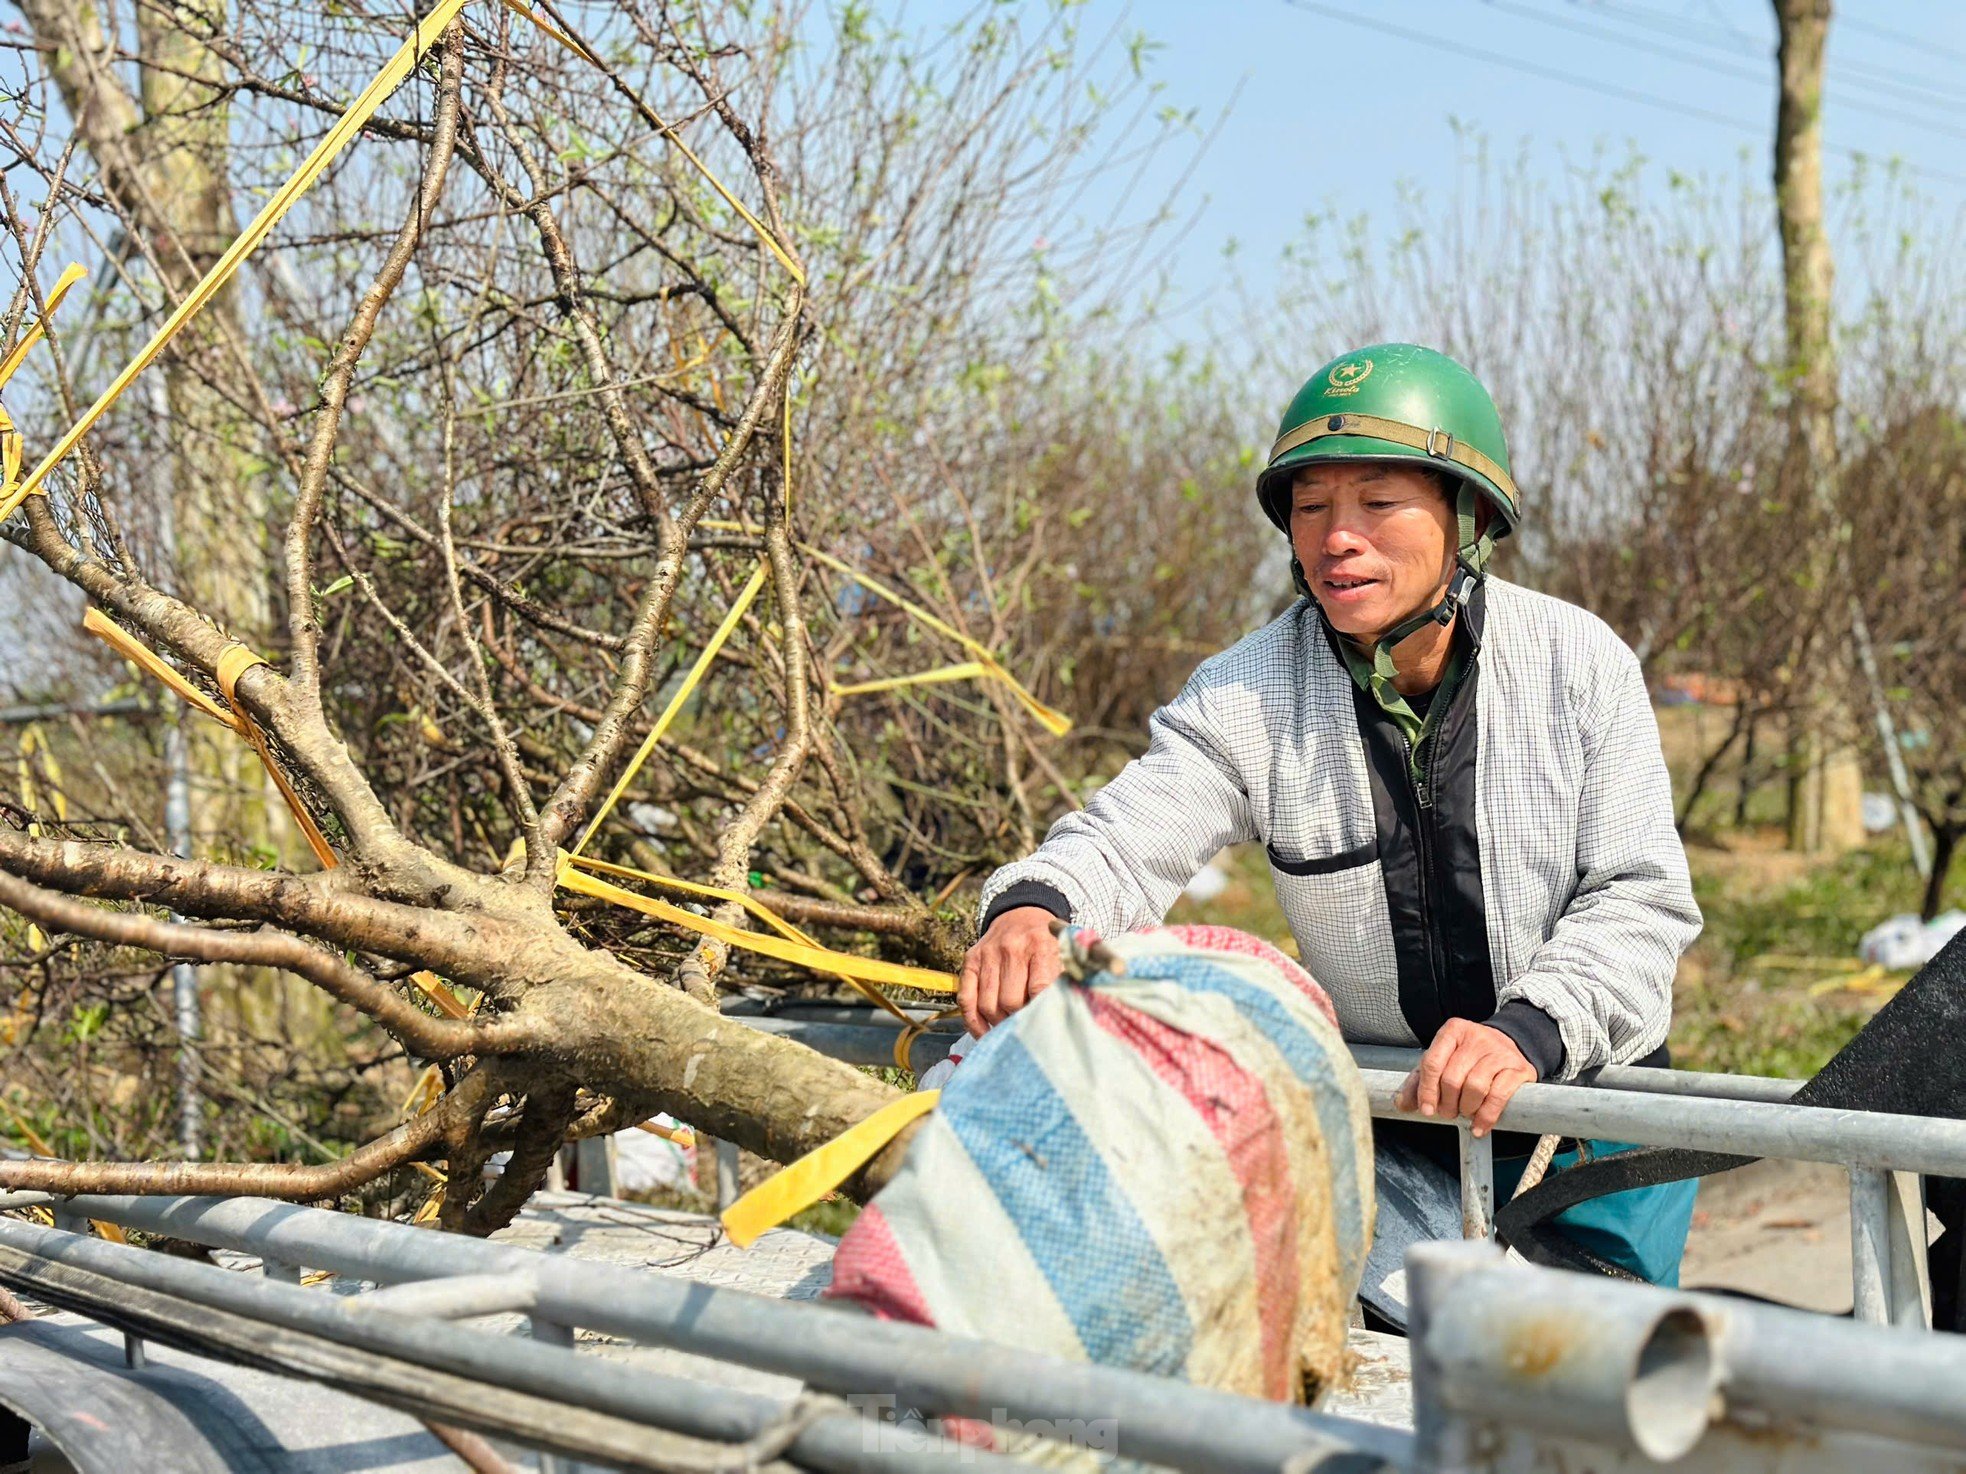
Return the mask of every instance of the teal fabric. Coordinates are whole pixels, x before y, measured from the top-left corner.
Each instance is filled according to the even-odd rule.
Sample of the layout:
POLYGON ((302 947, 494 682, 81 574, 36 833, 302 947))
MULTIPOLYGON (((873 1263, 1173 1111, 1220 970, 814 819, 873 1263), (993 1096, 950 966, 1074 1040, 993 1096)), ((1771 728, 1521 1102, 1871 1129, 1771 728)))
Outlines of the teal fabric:
MULTIPOLYGON (((1698 1186, 1697 1180, 1634 1189, 1593 1199, 1562 1212, 1552 1222, 1569 1238, 1603 1258, 1658 1286, 1676 1288, 1698 1186)), ((1527 1158, 1495 1161, 1495 1189, 1498 1203, 1508 1201, 1527 1164, 1527 1158)), ((1631 1144, 1602 1141, 1587 1142, 1593 1159, 1635 1149, 1631 1144)), ((1579 1160, 1576 1152, 1555 1156, 1549 1171, 1551 1176, 1579 1160)))

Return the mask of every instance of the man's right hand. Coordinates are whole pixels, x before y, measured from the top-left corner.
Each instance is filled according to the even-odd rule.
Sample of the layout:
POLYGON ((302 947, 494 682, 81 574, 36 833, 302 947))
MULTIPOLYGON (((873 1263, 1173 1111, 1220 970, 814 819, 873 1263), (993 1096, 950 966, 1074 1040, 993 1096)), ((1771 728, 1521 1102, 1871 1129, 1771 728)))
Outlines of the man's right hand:
POLYGON ((1043 907, 1015 907, 1000 914, 966 955, 960 976, 959 1003, 969 1033, 978 1036, 1024 1006, 1057 978, 1061 970, 1059 945, 1051 930, 1056 918, 1043 907))

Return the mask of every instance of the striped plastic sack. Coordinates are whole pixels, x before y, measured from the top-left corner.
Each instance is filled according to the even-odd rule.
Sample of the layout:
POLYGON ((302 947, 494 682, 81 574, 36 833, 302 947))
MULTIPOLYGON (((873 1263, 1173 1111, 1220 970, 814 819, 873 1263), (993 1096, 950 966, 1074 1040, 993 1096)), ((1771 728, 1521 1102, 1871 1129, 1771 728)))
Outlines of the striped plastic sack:
POLYGON ((1125 935, 1106 944, 1126 968, 1056 985, 980 1040, 954 1072, 895 1175, 839 1243, 830 1292, 878 1314, 1073 1359, 1116 1365, 1275 1400, 1306 1400, 1344 1380, 1346 1323, 1373 1228, 1372 1154, 1368 1102, 1325 995, 1298 965, 1262 941, 1224 928, 1180 927, 1125 935))

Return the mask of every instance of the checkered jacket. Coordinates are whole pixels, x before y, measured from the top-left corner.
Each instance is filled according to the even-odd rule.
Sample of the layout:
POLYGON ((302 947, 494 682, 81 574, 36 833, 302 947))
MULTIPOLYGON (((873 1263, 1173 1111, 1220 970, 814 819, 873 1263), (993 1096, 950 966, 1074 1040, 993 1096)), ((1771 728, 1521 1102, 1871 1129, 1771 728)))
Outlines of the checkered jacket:
MULTIPOLYGON (((1489 578, 1477 705, 1476 802, 1486 929, 1498 1005, 1522 999, 1556 1022, 1565 1051, 1559 1078, 1652 1053, 1667 1035, 1676 962, 1702 925, 1672 814, 1671 788, 1638 659, 1600 618, 1563 601, 1489 578)), ((1303 962, 1333 998, 1345 1036, 1354 1042, 1417 1044, 1398 1003, 1397 962, 1375 838, 1375 814, 1349 673, 1330 647, 1314 606, 1305 600, 1198 668, 1180 694, 1152 717, 1150 749, 1053 828, 1033 856, 998 870, 984 887, 980 916, 1006 888, 1027 880, 1052 887, 1069 901, 1074 920, 1108 934, 1156 926, 1196 871, 1224 846, 1260 840, 1275 854, 1337 862, 1315 874, 1271 873, 1303 962)))

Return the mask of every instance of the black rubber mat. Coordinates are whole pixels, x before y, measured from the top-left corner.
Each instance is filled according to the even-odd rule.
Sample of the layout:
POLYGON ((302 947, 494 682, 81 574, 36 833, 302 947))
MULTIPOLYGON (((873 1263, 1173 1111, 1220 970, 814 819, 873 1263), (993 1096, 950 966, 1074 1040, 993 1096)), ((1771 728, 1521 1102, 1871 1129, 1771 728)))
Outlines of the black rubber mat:
MULTIPOLYGON (((1816 1076, 1802 1085, 1792 1100, 1799 1105, 1966 1120, 1966 935, 1963 931, 1913 977, 1816 1076)), ((1585 1162, 1554 1175, 1500 1208, 1495 1218, 1498 1237, 1534 1262, 1626 1278, 1632 1277, 1566 1237, 1549 1220, 1577 1203, 1630 1189, 1690 1179, 1744 1166, 1754 1158, 1668 1147, 1647 1147, 1585 1162)), ((1966 1269, 1966 1185, 1955 1179, 1926 1178, 1927 1203, 1944 1227, 1929 1249, 1935 1327, 1966 1332, 1966 1305, 1962 1304, 1961 1281, 1966 1269)))

